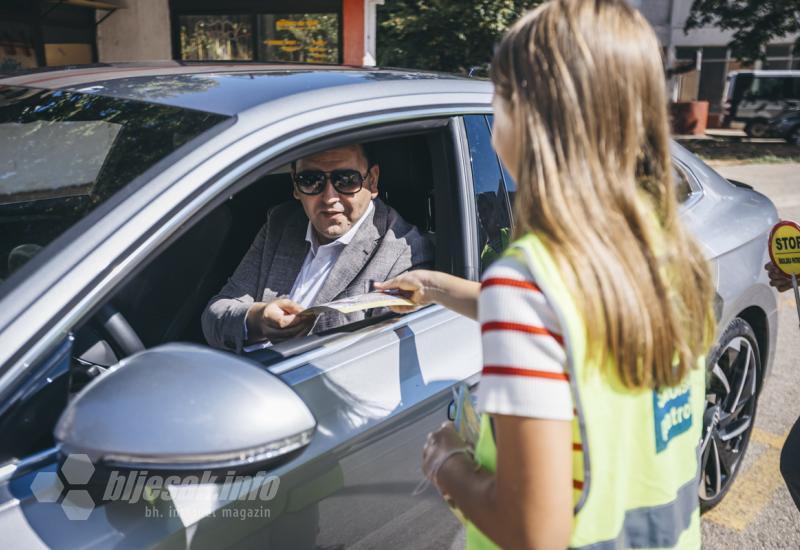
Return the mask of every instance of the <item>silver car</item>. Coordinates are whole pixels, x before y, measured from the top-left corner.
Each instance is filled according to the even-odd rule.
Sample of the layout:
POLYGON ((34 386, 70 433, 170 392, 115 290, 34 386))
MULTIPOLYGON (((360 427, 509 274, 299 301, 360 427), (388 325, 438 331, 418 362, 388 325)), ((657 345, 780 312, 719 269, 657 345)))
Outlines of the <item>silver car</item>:
MULTIPOLYGON (((206 347, 198 324, 203 307, 234 270, 272 206, 292 198, 287 163, 303 155, 343 143, 370 142, 381 168, 380 195, 435 243, 435 268, 472 279, 481 276, 481 253, 497 230, 511 228, 515 185, 491 150, 491 84, 485 81, 421 72, 333 67, 246 65, 161 65, 96 66, 0 78, 0 532, 0 537, 18 547, 243 546, 278 548, 446 548, 464 536, 460 524, 432 488, 420 489, 420 452, 427 433, 448 417, 456 384, 477 385, 482 365, 478 324, 436 305, 406 315, 380 314, 361 322, 237 356, 206 347)), ((706 509, 717 503, 731 485, 752 431, 759 390, 772 362, 777 327, 776 298, 763 273, 768 231, 778 218, 772 202, 744 185, 728 182, 680 146, 673 145, 676 185, 684 221, 703 244, 717 279, 718 344, 711 354, 699 497, 706 509)))

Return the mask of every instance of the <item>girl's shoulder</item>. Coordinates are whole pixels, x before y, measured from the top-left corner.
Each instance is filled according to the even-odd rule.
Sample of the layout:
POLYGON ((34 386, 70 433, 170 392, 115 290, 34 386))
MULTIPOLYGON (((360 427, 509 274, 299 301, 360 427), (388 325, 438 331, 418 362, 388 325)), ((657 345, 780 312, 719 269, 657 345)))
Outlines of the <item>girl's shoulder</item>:
POLYGON ((534 282, 534 278, 532 273, 528 267, 518 256, 506 253, 491 264, 484 272, 481 277, 482 287, 498 283, 497 279, 507 279, 515 281, 528 282, 534 282))

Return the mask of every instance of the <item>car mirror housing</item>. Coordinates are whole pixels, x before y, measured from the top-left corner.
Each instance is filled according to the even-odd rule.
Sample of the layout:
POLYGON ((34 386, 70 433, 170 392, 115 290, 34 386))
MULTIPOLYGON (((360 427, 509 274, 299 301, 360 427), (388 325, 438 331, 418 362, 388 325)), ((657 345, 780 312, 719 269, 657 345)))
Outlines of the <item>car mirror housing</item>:
POLYGON ((231 354, 192 344, 167 344, 128 357, 106 374, 93 381, 67 407, 58 422, 54 433, 62 454, 86 454, 95 465, 111 468, 162 471, 251 471, 293 456, 309 443, 316 427, 316 421, 304 402, 288 385, 256 363, 231 354))

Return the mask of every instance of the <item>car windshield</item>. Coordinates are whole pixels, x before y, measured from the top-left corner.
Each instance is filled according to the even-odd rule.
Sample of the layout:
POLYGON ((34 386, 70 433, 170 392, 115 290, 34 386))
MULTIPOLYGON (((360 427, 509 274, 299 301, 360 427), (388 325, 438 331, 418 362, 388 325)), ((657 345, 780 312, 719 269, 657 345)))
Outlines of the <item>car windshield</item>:
POLYGON ((71 92, 0 86, 0 281, 5 279, 39 251, 149 168, 182 145, 227 118, 221 115, 137 101, 71 92))

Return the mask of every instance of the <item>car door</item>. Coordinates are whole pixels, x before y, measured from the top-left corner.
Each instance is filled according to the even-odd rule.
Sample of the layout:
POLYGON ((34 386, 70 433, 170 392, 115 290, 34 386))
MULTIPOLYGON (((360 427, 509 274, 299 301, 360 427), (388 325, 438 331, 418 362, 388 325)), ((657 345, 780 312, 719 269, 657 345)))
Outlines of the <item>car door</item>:
MULTIPOLYGON (((234 545, 277 548, 356 547, 369 548, 394 541, 410 548, 439 548, 450 544, 462 528, 432 487, 417 495, 412 494, 422 478, 419 459, 426 434, 446 419, 453 386, 464 380, 474 384, 481 367, 478 324, 436 305, 402 317, 390 319, 341 336, 316 349, 268 367, 302 397, 318 421, 318 430, 302 455, 269 472, 282 480, 279 495, 270 504, 267 516, 241 521, 211 509, 195 514, 151 512, 142 501, 133 506, 120 503, 96 507, 87 521, 74 521, 50 500, 42 501, 35 493, 35 480, 40 473, 54 473, 59 467, 56 448, 28 458, 0 472, 3 503, 12 503, 0 510, 0 531, 15 534, 30 545, 99 542, 151 545, 158 539, 164 547, 234 545)), ((459 119, 453 118, 451 140, 459 186, 458 209, 474 212, 471 196, 469 158, 463 154, 464 133, 459 119)), ((63 372, 63 359, 71 356, 69 336, 57 352, 41 356, 42 367, 31 369, 30 381, 47 380, 47 368, 63 372)), ((474 241, 474 226, 466 215, 467 224, 460 228, 460 239, 474 241)), ((478 271, 473 257, 462 274, 474 277, 478 271)), ((65 496, 58 490, 57 500, 65 496)))
MULTIPOLYGON (((421 453, 427 434, 446 420, 453 387, 463 381, 474 385, 482 367, 478 323, 436 305, 347 334, 323 347, 268 367, 302 397, 319 423, 314 437, 300 457, 270 473, 281 478, 280 496, 271 506, 271 520, 238 525, 235 534, 221 519, 209 517, 201 522, 195 537, 214 537, 224 531, 226 541, 275 548, 373 548, 377 547, 432 548, 448 547, 459 538, 462 527, 432 486, 422 489, 421 453)), ((453 118, 450 123, 451 148, 455 151, 453 172, 458 174, 459 204, 471 208, 471 170, 468 156, 463 156, 464 134, 461 119, 453 118)), ((475 226, 468 222, 458 229, 458 240, 471 238, 475 226)), ((474 256, 467 261, 466 272, 474 271, 474 256)), ((454 246, 458 244, 437 242, 437 246, 454 246)))
MULTIPOLYGON (((277 474, 298 482, 289 492, 305 498, 286 496, 293 503, 271 529, 270 542, 279 547, 297 547, 297 525, 306 525, 299 532, 317 532, 314 543, 323 547, 373 548, 377 547, 444 548, 463 537, 462 528, 431 486, 418 495, 413 494, 423 480, 420 468, 421 450, 427 434, 445 420, 453 386, 463 380, 475 389, 481 367, 480 333, 475 322, 435 305, 353 337, 354 343, 341 342, 338 350, 322 354, 316 359, 293 361, 270 368, 300 393, 318 420, 318 431, 304 455, 308 461, 302 465, 294 464, 277 474)), ((481 113, 452 120, 453 145, 458 154, 464 215, 463 237, 472 249, 465 270, 476 276, 507 246, 510 229, 510 199, 501 166, 492 148, 487 116, 481 113)), ((253 540, 264 540, 256 533, 253 540)))

